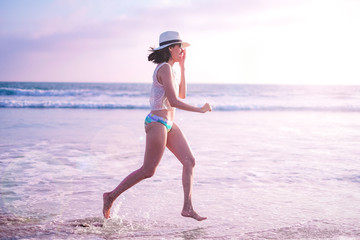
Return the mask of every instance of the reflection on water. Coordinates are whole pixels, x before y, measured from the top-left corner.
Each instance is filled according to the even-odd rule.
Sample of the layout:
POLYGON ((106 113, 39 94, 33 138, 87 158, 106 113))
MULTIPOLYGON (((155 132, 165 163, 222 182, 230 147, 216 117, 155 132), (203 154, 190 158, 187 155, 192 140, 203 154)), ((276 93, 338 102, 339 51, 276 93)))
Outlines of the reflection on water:
POLYGON ((114 239, 130 237, 138 237, 142 239, 156 239, 156 237, 166 237, 177 239, 201 239, 206 236, 206 229, 202 228, 187 229, 180 226, 172 225, 165 222, 161 223, 157 222, 144 222, 128 221, 117 218, 108 220, 98 217, 80 219, 65 221, 58 221, 46 222, 46 219, 42 219, 5 215, 0 215, 0 239, 46 239, 54 237, 58 239, 114 239))
POLYGON ((17 115, 1 125, 0 152, 0 239, 117 239, 121 238, 150 239, 329 239, 337 240, 359 239, 360 194, 359 190, 360 152, 360 113, 304 112, 213 112, 204 116, 177 111, 178 122, 188 139, 197 159, 193 196, 195 210, 209 219, 200 223, 180 216, 183 198, 183 191, 181 183, 181 165, 169 151, 165 153, 154 177, 141 182, 118 198, 112 209, 112 219, 105 221, 102 217, 102 193, 115 187, 128 173, 141 165, 144 151, 144 137, 143 121, 146 111, 46 110, 46 119, 42 110, 7 110, 0 113, 17 115), (18 126, 26 118, 27 125, 20 128, 11 126, 18 126))
POLYGON ((351 240, 359 239, 360 231, 356 225, 342 224, 334 224, 325 220, 315 220, 304 223, 292 225, 285 227, 252 232, 236 232, 236 223, 230 223, 222 228, 221 234, 217 226, 197 227, 191 228, 169 224, 165 222, 161 223, 157 222, 143 222, 127 221, 119 218, 107 220, 99 217, 79 219, 66 221, 55 221, 48 223, 44 219, 30 218, 6 215, 0 215, 0 239, 101 239, 137 238, 142 239, 182 239, 186 240, 205 239, 242 239, 247 240, 270 239, 316 239, 351 240))

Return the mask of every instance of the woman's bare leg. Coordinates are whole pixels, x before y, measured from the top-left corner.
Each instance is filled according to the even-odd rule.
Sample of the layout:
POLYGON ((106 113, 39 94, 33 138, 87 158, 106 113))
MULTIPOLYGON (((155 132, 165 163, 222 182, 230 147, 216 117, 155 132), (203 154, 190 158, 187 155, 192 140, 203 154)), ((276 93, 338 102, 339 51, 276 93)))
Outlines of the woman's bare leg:
POLYGON ((155 122, 147 125, 145 129, 146 131, 146 146, 145 150, 144 161, 142 167, 136 170, 127 176, 113 191, 104 193, 103 196, 103 213, 105 218, 110 218, 110 210, 113 203, 119 195, 139 182, 145 179, 150 177, 154 174, 157 167, 161 159, 164 152, 167 140, 167 131, 164 125, 155 122))
POLYGON ((194 210, 192 204, 192 197, 193 175, 193 169, 195 165, 195 159, 185 137, 178 126, 174 123, 172 130, 168 133, 167 146, 168 148, 179 160, 182 163, 183 167, 182 181, 184 193, 184 203, 182 212, 182 216, 186 217, 190 217, 200 221, 207 219, 206 217, 202 217, 197 214, 194 210))

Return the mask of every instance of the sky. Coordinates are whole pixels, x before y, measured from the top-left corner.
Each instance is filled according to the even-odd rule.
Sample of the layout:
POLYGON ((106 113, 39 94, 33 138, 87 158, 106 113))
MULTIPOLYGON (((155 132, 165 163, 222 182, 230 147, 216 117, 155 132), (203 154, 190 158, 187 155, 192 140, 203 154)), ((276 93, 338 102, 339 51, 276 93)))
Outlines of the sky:
POLYGON ((149 48, 158 46, 159 34, 168 30, 179 31, 183 40, 192 44, 187 50, 186 69, 186 78, 189 83, 290 84, 360 84, 360 0, 354 0, 181 0, 34 0, 0 0, 0 81, 63 82, 151 82, 155 65, 147 60, 149 48))

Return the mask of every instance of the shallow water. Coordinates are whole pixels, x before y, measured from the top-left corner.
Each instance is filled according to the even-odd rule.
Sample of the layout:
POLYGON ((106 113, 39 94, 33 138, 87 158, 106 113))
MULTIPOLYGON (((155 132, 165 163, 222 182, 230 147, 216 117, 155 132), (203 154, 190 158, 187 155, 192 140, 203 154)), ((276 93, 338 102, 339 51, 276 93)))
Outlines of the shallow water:
POLYGON ((360 239, 360 158, 360 112, 274 111, 231 111, 200 114, 177 111, 177 122, 185 133, 197 159, 193 197, 194 206, 200 214, 208 217, 207 221, 199 222, 179 216, 182 205, 181 165, 167 150, 155 176, 142 182, 120 196, 113 206, 111 220, 104 220, 101 215, 102 205, 102 193, 113 189, 128 173, 141 165, 144 151, 144 136, 143 121, 147 112, 142 110, 16 109, 0 109, 0 164, 1 168, 0 187, 0 239, 116 239, 120 238, 149 239, 360 239))

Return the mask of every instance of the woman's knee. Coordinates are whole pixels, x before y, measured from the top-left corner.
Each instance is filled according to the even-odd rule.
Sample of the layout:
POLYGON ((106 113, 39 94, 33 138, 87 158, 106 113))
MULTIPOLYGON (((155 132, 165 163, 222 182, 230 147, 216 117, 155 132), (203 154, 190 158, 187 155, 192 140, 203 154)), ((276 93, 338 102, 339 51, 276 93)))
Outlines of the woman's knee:
POLYGON ((192 155, 191 157, 187 157, 186 160, 185 159, 183 166, 184 164, 184 167, 190 168, 194 168, 195 166, 195 159, 192 155))
POLYGON ((157 169, 153 168, 148 168, 142 167, 141 170, 143 173, 144 178, 150 178, 155 174, 155 170, 157 169))

